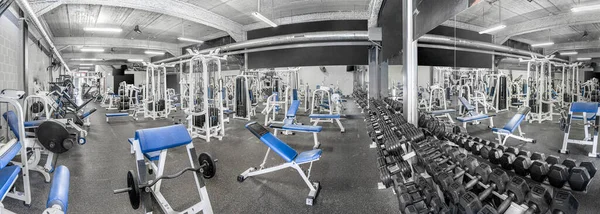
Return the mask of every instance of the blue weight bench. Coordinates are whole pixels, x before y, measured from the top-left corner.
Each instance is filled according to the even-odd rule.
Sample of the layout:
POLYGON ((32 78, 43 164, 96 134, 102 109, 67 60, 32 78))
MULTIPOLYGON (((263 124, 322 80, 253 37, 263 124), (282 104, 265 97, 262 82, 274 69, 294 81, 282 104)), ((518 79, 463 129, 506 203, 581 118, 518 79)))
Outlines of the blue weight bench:
POLYGON ((563 154, 567 154, 570 152, 567 148, 568 144, 591 145, 593 150, 587 155, 590 157, 600 157, 600 155, 597 153, 598 135, 600 120, 600 118, 596 115, 600 114, 600 110, 599 103, 595 102, 573 102, 570 107, 568 115, 566 119, 564 131, 563 144, 561 150, 558 151, 563 154), (569 138, 569 136, 572 124, 571 123, 575 120, 582 120, 584 127, 584 140, 573 139, 569 138), (593 135, 591 137, 589 132, 589 128, 593 128, 592 131, 593 135))
POLYGON ((7 117, 7 113, 12 112, 10 111, 3 114, 6 120, 7 118, 7 123, 13 133, 17 137, 10 140, 6 143, 0 147, 0 208, 0 212, 6 211, 3 205, 3 201, 14 185, 19 176, 21 169, 20 165, 16 165, 6 166, 21 152, 22 146, 19 133, 18 120, 16 116, 13 111, 14 117, 7 117))
POLYGON ((313 162, 319 160, 322 153, 322 149, 315 149, 299 153, 273 135, 264 127, 256 122, 249 122, 245 127, 265 144, 268 148, 267 152, 262 163, 258 169, 256 167, 252 167, 243 172, 237 179, 239 182, 243 182, 246 178, 259 175, 273 172, 292 167, 298 172, 310 190, 305 204, 312 206, 317 196, 320 189, 320 185, 319 182, 312 182, 309 180, 313 162), (265 164, 267 160, 268 154, 272 150, 282 158, 285 162, 283 164, 271 167, 265 168, 265 164), (306 174, 299 165, 310 163, 309 167, 306 174))
POLYGON ((463 106, 464 106, 467 111, 466 115, 462 117, 458 117, 456 118, 458 121, 463 123, 463 127, 466 128, 467 123, 472 122, 470 123, 477 124, 478 124, 480 120, 482 120, 489 119, 490 123, 489 128, 493 128, 494 126, 493 121, 493 117, 496 115, 490 114, 482 114, 478 113, 476 107, 472 105, 463 97, 459 97, 459 100, 463 106))
POLYGON ((440 109, 442 110, 437 110, 427 111, 424 113, 432 115, 436 117, 447 117, 450 122, 454 123, 451 116, 450 117, 450 113, 453 113, 457 111, 454 109, 440 109))
POLYGON ((327 122, 332 123, 335 121, 339 127, 341 132, 344 133, 345 131, 345 129, 343 125, 341 124, 340 119, 341 118, 340 114, 310 114, 309 116, 310 120, 313 124, 313 126, 317 126, 319 122, 327 122))
POLYGON ((286 117, 283 122, 283 124, 273 123, 269 124, 269 127, 274 129, 274 135, 277 137, 278 129, 282 129, 282 134, 293 134, 293 132, 299 132, 312 133, 314 140, 314 149, 320 148, 320 143, 319 143, 317 134, 322 130, 322 126, 313 126, 297 124, 295 122, 297 112, 301 102, 297 100, 293 100, 291 106, 286 113, 286 117))
POLYGON ((531 109, 530 107, 525 106, 521 106, 517 112, 505 126, 501 128, 492 128, 492 132, 498 136, 499 144, 503 146, 508 138, 514 138, 523 141, 533 143, 537 142, 533 139, 529 138, 525 138, 520 126, 521 122, 526 118, 531 109), (514 135, 513 132, 518 129, 519 135, 514 135))
MULTIPOLYGON (((138 183, 142 185, 146 184, 152 180, 157 178, 163 176, 165 168, 167 156, 167 150, 175 148, 185 146, 189 160, 185 162, 190 163, 192 169, 197 164, 199 159, 193 144, 192 139, 186 127, 181 124, 155 128, 142 129, 135 132, 135 137, 127 140, 133 145, 133 150, 136 158, 137 172, 138 183), (147 171, 147 166, 151 168, 155 177, 153 178, 148 178, 147 171)), ((161 186, 162 180, 157 181, 155 185, 149 188, 151 191, 142 191, 142 197, 144 213, 152 212, 154 206, 151 200, 146 200, 148 196, 154 198, 163 213, 213 213, 211 205, 203 176, 199 176, 194 172, 195 185, 201 201, 182 211, 175 211, 161 192, 161 186)), ((186 186, 187 189, 192 186, 186 186)))
POLYGON ((107 113, 105 114, 106 118, 106 122, 108 123, 109 122, 109 118, 125 117, 132 116, 128 113, 124 112, 119 112, 121 113, 107 113))
POLYGON ((70 184, 70 173, 67 167, 61 165, 57 167, 54 173, 53 179, 46 206, 44 213, 53 214, 62 214, 67 213, 68 207, 68 199, 70 184))

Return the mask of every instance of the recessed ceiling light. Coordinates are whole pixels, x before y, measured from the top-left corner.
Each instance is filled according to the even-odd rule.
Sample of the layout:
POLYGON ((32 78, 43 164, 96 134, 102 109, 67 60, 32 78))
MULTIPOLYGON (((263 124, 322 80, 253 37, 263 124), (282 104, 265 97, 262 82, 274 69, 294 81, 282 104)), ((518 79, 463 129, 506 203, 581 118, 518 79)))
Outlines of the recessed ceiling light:
POLYGON ((579 53, 575 51, 566 51, 564 52, 559 52, 561 56, 562 55, 575 55, 579 53))
POLYGON ((203 43, 204 41, 193 39, 189 38, 179 37, 178 40, 183 41, 197 43, 203 43))
POLYGON ((144 62, 144 60, 142 59, 127 59, 128 62, 144 62))
POLYGON ((118 28, 103 28, 91 27, 87 27, 82 29, 85 31, 96 32, 108 32, 117 33, 122 32, 122 29, 118 28))
POLYGON ((587 11, 596 10, 600 9, 600 5, 589 5, 591 6, 586 6, 576 7, 571 9, 572 12, 582 12, 587 11))
POLYGON ((591 58, 577 58, 578 61, 584 61, 591 60, 591 58))
POLYGON ((278 25, 258 12, 252 12, 252 16, 253 15, 257 18, 264 22, 273 27, 278 27, 278 25))
POLYGON ((156 51, 146 51, 143 53, 150 55, 164 55, 165 53, 166 52, 156 51))
POLYGON ((555 43, 553 42, 547 42, 543 43, 533 44, 530 46, 534 47, 547 46, 552 45, 555 43))
POLYGON ((78 64, 81 66, 93 66, 93 64, 78 64))
POLYGON ((70 59, 73 61, 100 61, 103 59, 91 58, 78 58, 74 59, 70 59))
POLYGON ((492 27, 487 29, 480 32, 479 33, 479 34, 483 34, 492 32, 500 30, 506 27, 506 25, 497 25, 499 26, 492 27))
POLYGON ((81 48, 80 51, 85 52, 104 52, 104 49, 100 48, 81 48))

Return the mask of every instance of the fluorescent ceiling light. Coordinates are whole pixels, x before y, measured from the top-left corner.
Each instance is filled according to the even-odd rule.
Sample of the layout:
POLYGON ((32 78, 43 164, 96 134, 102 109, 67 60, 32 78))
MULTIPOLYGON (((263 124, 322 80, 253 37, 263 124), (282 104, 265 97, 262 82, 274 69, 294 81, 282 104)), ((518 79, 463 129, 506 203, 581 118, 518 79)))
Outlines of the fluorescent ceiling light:
POLYGON ((122 32, 122 29, 120 28, 104 28, 90 27, 86 27, 82 29, 85 31, 96 32, 105 32, 118 33, 122 32))
POLYGON ((276 27, 279 26, 272 21, 267 18, 258 12, 252 12, 252 16, 253 15, 257 18, 264 22, 273 27, 276 27))
POLYGON ((150 55, 161 55, 165 54, 165 52, 157 51, 146 51, 143 53, 150 55))
POLYGON ((561 56, 562 55, 575 55, 579 53, 575 51, 567 51, 565 52, 559 52, 561 56))
POLYGON ((79 69, 83 69, 88 70, 86 69, 91 69, 91 67, 79 67, 79 69))
POLYGON ((547 46, 552 45, 555 43, 553 42, 547 42, 543 43, 533 44, 530 46, 534 47, 547 46))
POLYGON ((479 33, 479 34, 483 34, 493 32, 499 30, 500 30, 506 27, 506 25, 500 25, 493 27, 482 31, 480 32, 479 33))
POLYGON ((594 5, 586 6, 576 7, 571 9, 572 12, 582 12, 587 11, 596 10, 600 9, 600 4, 598 5, 594 5))
POLYGON ((578 61, 584 61, 591 60, 591 58, 577 58, 578 61))
POLYGON ((104 49, 100 48, 81 48, 80 51, 85 52, 104 52, 104 49))
POLYGON ((93 64, 78 64, 81 66, 93 66, 93 64))
POLYGON ((322 34, 306 35, 303 37, 310 38, 319 38, 336 37, 358 37, 362 36, 365 37, 369 35, 365 34, 351 33, 353 34, 322 34))
POLYGON ((103 59, 91 58, 78 58, 74 59, 70 59, 73 61, 100 61, 103 59))
POLYGON ((181 37, 178 37, 178 40, 183 41, 197 43, 203 43, 204 41, 193 39, 181 37))
POLYGON ((129 59, 126 61, 131 62, 144 62, 144 60, 142 59, 129 59))

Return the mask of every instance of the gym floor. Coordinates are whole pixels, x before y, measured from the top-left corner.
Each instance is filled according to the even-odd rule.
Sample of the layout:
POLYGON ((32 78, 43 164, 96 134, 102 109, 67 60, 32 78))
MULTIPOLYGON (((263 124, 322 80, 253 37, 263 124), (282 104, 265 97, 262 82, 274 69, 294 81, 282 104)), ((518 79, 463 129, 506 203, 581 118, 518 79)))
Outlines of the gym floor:
MULTIPOLYGON (((308 188, 296 171, 288 169, 247 179, 241 184, 235 178, 245 170, 261 163, 267 148, 262 142, 243 127, 248 121, 232 119, 226 126, 226 135, 222 141, 213 139, 208 143, 200 139, 194 139, 194 145, 197 152, 206 152, 218 159, 216 176, 205 181, 214 213, 395 213, 398 208, 396 197, 390 190, 380 190, 376 188, 379 177, 376 167, 376 151, 369 148, 369 139, 365 132, 365 126, 362 115, 354 102, 347 102, 347 112, 349 119, 341 120, 347 131, 341 134, 336 124, 325 123, 319 137, 323 151, 322 158, 313 164, 310 180, 319 181, 323 186, 313 207, 305 205, 305 200, 308 194, 308 188)), ((165 126, 174 124, 171 119, 134 121, 126 118, 112 118, 110 123, 105 122, 104 109, 96 106, 99 110, 92 115, 87 144, 75 147, 71 150, 59 156, 58 165, 66 165, 71 172, 69 213, 141 213, 131 208, 127 194, 113 195, 112 190, 126 187, 126 174, 128 170, 135 170, 134 158, 129 152, 129 144, 127 138, 133 137, 135 130, 146 128, 165 126)), ((162 192, 176 210, 181 210, 199 201, 191 173, 186 173, 177 179, 163 181, 162 192)), ((41 213, 45 205, 50 185, 44 182, 40 173, 32 172, 31 177, 33 200, 32 205, 29 209, 16 200, 8 198, 4 200, 5 207, 18 213, 41 213)), ((313 142, 312 134, 299 133, 295 135, 279 135, 280 139, 298 151, 312 150, 313 142)), ((166 174, 173 173, 189 165, 186 151, 183 147, 168 152, 166 174)), ((267 165, 272 166, 284 162, 280 157, 271 152, 267 165)), ((298 121, 307 124, 308 120, 307 114, 299 110, 298 121)), ((262 123, 264 117, 260 114, 254 120, 262 123)))
MULTIPOLYGON (((323 154, 321 160, 314 163, 310 179, 321 182, 322 188, 313 207, 303 204, 309 190, 297 173, 290 169, 250 178, 242 183, 237 182, 236 177, 247 168, 259 165, 266 151, 267 147, 243 127, 248 121, 231 119, 231 123, 226 124, 226 137, 221 141, 214 139, 209 142, 199 139, 193 141, 198 152, 207 152, 218 160, 216 176, 206 182, 214 213, 398 213, 397 199, 390 189, 384 190, 376 189, 379 178, 376 168, 376 151, 367 147, 370 141, 366 134, 362 114, 353 101, 346 103, 347 119, 341 120, 347 131, 341 134, 337 125, 326 123, 319 137, 323 154)), ((135 121, 124 118, 115 118, 106 124, 103 109, 98 107, 98 111, 93 115, 87 143, 59 156, 58 164, 68 166, 71 172, 69 213, 140 213, 131 207, 126 194, 114 195, 111 190, 126 187, 125 177, 128 170, 135 170, 134 157, 129 154, 129 144, 127 140, 138 129, 173 125, 173 119, 135 121)), ((512 139, 507 142, 507 146, 515 146, 525 150, 542 152, 548 155, 558 155, 561 159, 572 158, 581 161, 592 161, 600 167, 600 160, 587 157, 590 146, 569 145, 570 155, 558 154, 557 150, 561 148, 563 135, 556 123, 546 122, 542 124, 523 122, 522 128, 526 136, 537 139, 537 144, 525 143, 512 139)), ((198 200, 190 172, 176 179, 163 181, 162 192, 176 209, 186 208, 198 200)), ((33 172, 31 178, 33 201, 29 209, 16 200, 8 199, 4 200, 5 207, 19 213, 42 213, 50 185, 44 182, 40 174, 33 172)), ((596 213, 598 206, 594 196, 600 194, 600 186, 594 178, 586 193, 573 192, 579 202, 579 213, 596 213)), ((312 134, 299 133, 295 135, 279 135, 280 139, 299 151, 309 150, 313 147, 312 134)), ((188 161, 185 149, 179 148, 168 153, 166 173, 173 173, 183 168, 188 161)), ((471 135, 494 141, 495 137, 487 127, 487 120, 478 125, 468 125, 467 129, 471 135)), ((497 127, 509 121, 516 109, 496 115, 494 122, 497 127)), ((271 153, 267 164, 272 166, 283 162, 281 158, 271 153)), ((302 123, 308 124, 307 112, 299 111, 298 120, 302 123)), ((583 136, 581 128, 573 128, 575 136, 583 136)), ((261 114, 253 120, 265 121, 261 114)))

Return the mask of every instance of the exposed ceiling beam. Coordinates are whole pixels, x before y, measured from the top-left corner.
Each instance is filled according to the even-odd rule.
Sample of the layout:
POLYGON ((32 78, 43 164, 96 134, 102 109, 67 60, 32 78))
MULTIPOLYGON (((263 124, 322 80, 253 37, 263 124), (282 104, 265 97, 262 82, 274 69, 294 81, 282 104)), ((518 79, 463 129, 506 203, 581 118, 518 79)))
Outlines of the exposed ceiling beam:
POLYGON ((168 52, 175 56, 181 56, 181 50, 178 44, 174 43, 159 42, 155 41, 141 40, 135 40, 120 38, 93 37, 55 37, 54 41, 57 46, 69 46, 67 45, 75 46, 98 47, 103 47, 110 48, 108 47, 125 48, 147 49, 152 50, 163 50, 168 52))
POLYGON ((540 18, 527 21, 516 24, 508 24, 507 27, 493 34, 495 35, 495 43, 500 44, 504 43, 507 40, 514 36, 535 32, 542 31, 555 28, 559 28, 574 25, 586 24, 595 23, 599 22, 600 18, 600 13, 596 13, 584 12, 575 13, 568 11, 568 12, 555 15, 547 16, 540 18))
POLYGON ((594 49, 600 48, 600 40, 593 40, 591 41, 582 41, 576 42, 560 43, 550 46, 546 49, 548 53, 553 53, 557 51, 570 50, 594 49))
POLYGON ((105 61, 110 60, 117 60, 138 59, 142 59, 146 61, 147 61, 151 60, 149 56, 144 54, 120 54, 100 53, 63 53, 62 55, 69 64, 73 63, 74 64, 83 64, 100 62, 102 61, 76 61, 71 59, 89 58, 102 59, 105 61))
POLYGON ((368 20, 368 28, 377 27, 378 23, 379 12, 380 12, 383 1, 384 0, 371 0, 369 4, 368 11, 369 15, 368 20))
MULTIPOLYGON (((280 18, 272 20, 279 25, 283 25, 299 23, 320 21, 339 20, 369 20, 369 13, 365 11, 354 11, 350 12, 335 12, 317 13, 285 17, 280 18)), ((244 30, 249 31, 269 27, 268 25, 262 22, 258 22, 244 26, 244 30)))
POLYGON ((100 5, 130 8, 164 14, 209 26, 226 32, 237 41, 246 41, 246 34, 242 25, 232 20, 190 3, 178 0, 58 0, 65 4, 83 4, 100 5))
POLYGON ((460 29, 471 30, 469 31, 479 32, 485 30, 485 29, 486 28, 475 25, 467 23, 457 21, 453 20, 448 20, 441 24, 444 26, 451 27, 455 27, 460 29))
POLYGON ((61 5, 62 5, 62 0, 52 0, 48 1, 29 1, 32 8, 38 17, 39 17, 48 12, 52 10, 61 5))

